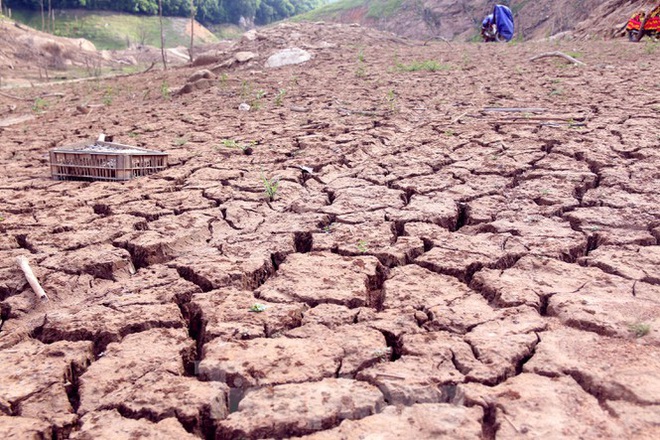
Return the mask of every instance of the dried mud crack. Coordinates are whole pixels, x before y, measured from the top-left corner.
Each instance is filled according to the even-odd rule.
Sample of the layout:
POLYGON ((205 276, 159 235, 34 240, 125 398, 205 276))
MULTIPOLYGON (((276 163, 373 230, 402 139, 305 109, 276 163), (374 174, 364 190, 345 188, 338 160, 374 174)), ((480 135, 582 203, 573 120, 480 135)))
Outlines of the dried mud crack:
MULTIPOLYGON (((203 88, 174 95, 162 94, 162 85, 183 86, 197 69, 188 67, 124 78, 52 86, 67 99, 56 100, 34 120, 0 128, 0 381, 0 437, 81 439, 125 436, 222 439, 300 438, 310 440, 363 437, 480 439, 531 438, 658 438, 660 329, 660 217, 656 109, 652 94, 657 70, 642 46, 613 41, 554 42, 550 45, 583 52, 587 66, 577 68, 549 62, 528 64, 529 57, 550 43, 538 42, 512 45, 406 44, 379 32, 351 25, 289 23, 258 31, 258 38, 238 40, 226 53, 253 52, 253 60, 214 68, 203 88), (51 181, 45 157, 55 138, 65 144, 106 132, 122 142, 167 151, 171 165, 160 173, 123 182, 51 181), (291 45, 303 45, 316 55, 306 64, 273 69, 263 67, 268 54, 291 45), (39 304, 14 259, 26 256, 52 301, 39 304), (435 58, 444 68, 434 71, 397 69, 392 53, 402 65, 435 58), (78 115, 73 104, 83 99, 100 105, 92 113, 78 115), (483 111, 543 106, 543 114, 483 111), (254 104, 248 113, 237 108, 247 98, 254 104), (115 94, 111 104, 101 104, 108 89, 115 94)), ((32 89, 19 89, 22 100, 15 112, 31 113, 32 89)))

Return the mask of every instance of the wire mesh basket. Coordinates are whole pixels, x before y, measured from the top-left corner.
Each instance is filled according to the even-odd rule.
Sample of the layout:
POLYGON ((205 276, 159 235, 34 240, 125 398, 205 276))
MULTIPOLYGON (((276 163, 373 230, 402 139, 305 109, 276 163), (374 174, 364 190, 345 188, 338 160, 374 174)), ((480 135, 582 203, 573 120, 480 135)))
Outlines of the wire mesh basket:
POLYGON ((167 153, 160 152, 138 147, 97 140, 95 141, 78 143, 50 151, 50 162, 52 178, 58 180, 127 181, 137 177, 146 176, 165 169, 167 165, 167 153))

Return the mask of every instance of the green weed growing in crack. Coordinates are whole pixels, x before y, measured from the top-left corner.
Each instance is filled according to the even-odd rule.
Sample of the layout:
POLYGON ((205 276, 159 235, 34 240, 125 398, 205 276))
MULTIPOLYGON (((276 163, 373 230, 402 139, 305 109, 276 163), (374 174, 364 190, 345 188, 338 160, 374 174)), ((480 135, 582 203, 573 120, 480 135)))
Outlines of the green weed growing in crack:
POLYGON ((5 218, 1 213, 0 215, 0 222, 2 222, 6 219, 5 218))
POLYGON ((254 99, 251 100, 249 104, 252 111, 253 110, 259 110, 262 106, 262 99, 266 96, 266 92, 265 91, 260 89, 255 92, 254 99))
POLYGON ((277 177, 272 178, 268 179, 262 173, 261 177, 265 195, 268 197, 269 201, 274 201, 276 195, 279 187, 279 178, 277 177))
POLYGON ((170 89, 169 84, 165 81, 164 80, 161 84, 160 90, 162 98, 166 100, 169 100, 171 96, 170 93, 170 89))
POLYGON ((253 141, 246 143, 240 143, 235 140, 231 139, 223 139, 221 142, 223 147, 231 149, 240 149, 244 154, 248 155, 252 154, 253 150, 252 148, 257 142, 253 141))
POLYGON ((256 303, 251 306, 250 305, 249 311, 252 312, 259 313, 264 312, 267 308, 267 306, 263 304, 257 303, 256 303))
POLYGON ((387 362, 390 358, 392 351, 391 347, 388 347, 384 348, 379 348, 375 350, 373 354, 378 360, 378 362, 387 362))
POLYGON ((182 137, 175 139, 174 144, 176 146, 181 146, 185 145, 188 141, 186 137, 182 137))
POLYGON ((32 108, 33 112, 38 113, 38 114, 43 112, 44 110, 48 108, 48 104, 46 100, 40 97, 37 97, 34 102, 32 108))
POLYGON ((103 95, 102 101, 105 106, 109 106, 112 104, 114 97, 114 92, 112 87, 107 87, 103 95))
POLYGON ((387 93, 385 97, 385 99, 388 104, 389 108, 392 112, 396 111, 396 104, 397 100, 395 91, 391 88, 387 93))
POLYGON ((275 106, 279 107, 283 105, 283 100, 286 94, 286 90, 284 89, 279 89, 279 90, 275 97, 275 106))
POLYGON ((646 323, 634 323, 636 324, 631 324, 629 325, 629 329, 633 334, 635 337, 640 338, 646 335, 650 332, 651 327, 650 324, 646 323))
POLYGON ((366 253, 368 250, 368 244, 367 242, 363 240, 359 240, 356 246, 357 246, 357 249, 362 253, 366 253))

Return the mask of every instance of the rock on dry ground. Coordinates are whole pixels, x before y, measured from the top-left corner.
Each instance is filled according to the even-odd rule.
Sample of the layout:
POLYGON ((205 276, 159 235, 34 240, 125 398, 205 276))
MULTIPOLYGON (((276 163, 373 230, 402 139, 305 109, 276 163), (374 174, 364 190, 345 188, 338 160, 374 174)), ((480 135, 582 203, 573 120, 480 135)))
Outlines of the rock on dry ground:
POLYGON ((658 62, 650 46, 615 41, 502 45, 418 43, 359 27, 321 24, 286 24, 250 33, 199 73, 197 66, 118 79, 57 85, 43 108, 32 110, 33 89, 12 90, 26 101, 0 97, 0 105, 16 105, 15 114, 32 114, 36 119, 0 128, 0 438, 448 438, 659 438, 660 434, 660 270, 658 62), (47 150, 96 136, 101 132, 114 135, 116 141, 168 152, 170 166, 158 174, 124 182, 51 181, 47 150), (14 260, 26 256, 52 301, 38 302, 14 260), (271 54, 294 46, 311 54, 303 64, 264 68, 271 54), (557 49, 579 54, 587 66, 577 68, 557 58, 528 62, 532 55, 557 49), (545 108, 545 112, 492 112, 492 108, 545 108), (415 68, 428 59, 437 62, 434 71, 415 68), (79 103, 90 103, 90 113, 76 113, 79 103), (168 90, 196 83, 178 96, 168 90), (236 110, 247 102, 250 112, 236 110))

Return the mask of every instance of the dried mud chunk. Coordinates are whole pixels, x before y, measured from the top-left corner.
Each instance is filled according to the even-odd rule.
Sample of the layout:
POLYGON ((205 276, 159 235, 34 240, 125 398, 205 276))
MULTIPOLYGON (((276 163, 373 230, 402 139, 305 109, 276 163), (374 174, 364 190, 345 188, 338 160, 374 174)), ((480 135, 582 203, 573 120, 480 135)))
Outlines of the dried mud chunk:
POLYGON ((518 242, 527 248, 530 254, 541 255, 573 262, 577 257, 585 255, 587 248, 587 238, 583 233, 573 230, 569 222, 548 218, 540 215, 516 213, 509 217, 504 215, 498 216, 498 220, 487 224, 479 225, 480 232, 507 233, 515 236, 518 242))
POLYGON ((645 341, 660 345, 660 335, 657 331, 660 321, 660 303, 657 296, 653 299, 634 295, 636 290, 655 290, 657 295, 660 291, 660 286, 652 285, 645 289, 644 283, 625 280, 618 277, 605 275, 585 286, 576 293, 564 293, 554 295, 548 302, 547 315, 556 316, 566 325, 579 329, 591 331, 604 335, 625 338, 640 336, 645 336, 645 341), (647 336, 650 328, 656 328, 647 336))
POLYGON ((407 191, 412 191, 416 194, 424 194, 441 191, 462 183, 461 181, 455 178, 451 174, 439 173, 432 173, 427 175, 420 175, 399 180, 391 184, 391 188, 407 191))
POLYGON ((515 374, 522 361, 532 355, 539 339, 536 333, 545 329, 547 322, 534 311, 526 306, 514 309, 502 309, 498 319, 479 325, 463 338, 471 347, 477 358, 481 363, 466 373, 467 380, 493 385, 515 374))
POLYGON ((92 344, 88 342, 58 342, 48 345, 30 339, 3 351, 0 357, 0 383, 4 384, 0 390, 0 405, 5 402, 21 415, 47 421, 58 431, 71 429, 77 418, 66 393, 76 380, 78 375, 83 372, 92 359, 92 344))
POLYGON ((231 286, 243 289, 255 289, 274 273, 274 269, 271 259, 264 256, 247 259, 234 259, 221 255, 215 250, 209 248, 200 250, 193 255, 189 255, 178 258, 168 263, 169 267, 175 268, 183 278, 197 285, 204 291, 208 291, 231 286))
POLYGON ((63 254, 54 255, 45 259, 41 264, 41 266, 61 271, 66 273, 79 275, 85 273, 89 274, 97 278, 111 280, 115 280, 128 277, 136 272, 131 259, 130 253, 123 249, 119 249, 109 245, 99 245, 81 249, 63 254))
POLYGON ((654 284, 660 284, 660 246, 629 247, 623 249, 619 247, 601 247, 593 251, 586 257, 580 258, 579 263, 586 266, 595 266, 608 273, 630 279, 642 281, 654 284))
POLYGON ((566 377, 549 378, 532 374, 520 374, 493 388, 475 384, 468 384, 459 386, 465 394, 466 404, 485 406, 495 409, 496 435, 498 439, 541 438, 565 439, 588 438, 622 438, 622 428, 600 407, 597 399, 583 390, 573 379, 566 377))
POLYGON ((270 279, 255 292, 258 298, 274 302, 288 302, 301 301, 313 306, 322 303, 331 303, 345 305, 352 308, 370 305, 369 292, 378 288, 382 279, 382 267, 376 258, 370 256, 364 257, 345 257, 327 253, 294 254, 289 256, 279 269, 276 277, 270 279))
POLYGON ((137 231, 121 236, 114 240, 113 245, 127 249, 131 254, 136 267, 145 267, 155 264, 166 262, 183 254, 205 245, 211 236, 209 229, 209 221, 213 218, 197 213, 186 213, 181 215, 151 222, 147 231, 137 231))
POLYGON ((157 202, 152 200, 141 200, 120 204, 112 205, 113 212, 120 214, 126 214, 144 218, 150 221, 156 220, 164 216, 172 215, 174 212, 170 209, 165 209, 158 206, 157 202))
POLYGON ((48 440, 53 438, 51 425, 43 420, 34 418, 14 416, 13 417, 0 415, 0 435, 3 439, 10 440, 48 440))
POLYGON ((97 347, 105 347, 108 343, 118 341, 127 334, 143 331, 153 328, 182 328, 186 325, 179 308, 176 304, 162 304, 132 305, 128 307, 115 307, 107 303, 103 303, 81 307, 58 309, 48 313, 46 322, 39 333, 39 339, 48 343, 60 340, 69 340, 73 341, 88 340, 93 341, 97 347))
POLYGON ((464 377, 452 364, 451 357, 442 361, 438 359, 425 357, 404 356, 394 362, 383 362, 359 372, 356 378, 367 382, 379 388, 389 404, 402 405, 408 406, 417 403, 436 403, 449 401, 455 392, 455 384, 463 381, 464 377))
POLYGON ((623 400, 645 405, 660 405, 660 372, 657 367, 657 361, 660 351, 659 346, 643 345, 636 342, 599 336, 593 333, 580 331, 568 328, 540 333, 541 340, 532 359, 523 366, 524 371, 550 376, 569 374, 593 395, 601 399, 616 400, 623 400))
POLYGON ((473 235, 450 232, 435 225, 417 223, 405 224, 405 230, 407 234, 423 238, 427 242, 431 242, 434 246, 433 248, 415 260, 416 263, 433 271, 453 276, 463 280, 469 280, 475 272, 484 267, 502 269, 509 267, 528 251, 519 239, 509 234, 495 234, 485 233, 473 235))
POLYGON ((648 226, 657 220, 652 213, 647 213, 637 206, 618 209, 606 207, 588 207, 578 208, 573 211, 564 214, 564 218, 569 221, 581 230, 587 232, 594 228, 605 227, 623 230, 640 231, 648 230, 648 226))
POLYGON ((320 304, 315 307, 303 312, 302 325, 313 324, 319 324, 324 325, 332 329, 338 326, 349 324, 356 322, 357 316, 360 312, 361 309, 349 309, 348 307, 340 305, 325 303, 327 304, 320 304))
POLYGON ((660 438, 660 423, 657 422, 660 420, 660 405, 646 405, 642 406, 624 401, 618 400, 616 401, 608 401, 604 403, 604 407, 612 414, 618 418, 619 422, 623 425, 626 432, 625 438, 633 440, 643 440, 656 438, 660 438))
POLYGON ((659 217, 660 215, 660 207, 657 201, 657 193, 635 193, 627 191, 619 187, 603 186, 597 188, 591 189, 585 193, 582 200, 585 207, 595 207, 602 206, 619 209, 634 208, 646 213, 659 217))
POLYGON ((460 282, 453 277, 432 272, 416 265, 410 265, 393 269, 383 287, 384 305, 385 309, 392 309, 409 307, 423 311, 429 315, 430 321, 425 324, 425 328, 444 329, 464 333, 476 325, 495 318, 496 314, 483 297, 460 282))
POLYGON ((271 303, 261 300, 257 300, 250 291, 228 290, 216 290, 195 295, 191 302, 190 307, 194 315, 194 319, 199 319, 202 324, 203 332, 200 339, 205 342, 218 338, 225 340, 250 339, 264 337, 270 337, 301 325, 303 313, 308 308, 305 304, 295 303, 290 304, 282 303, 271 303), (262 311, 254 311, 250 309, 258 303, 266 308, 262 311))
POLYGON ((229 391, 227 385, 217 382, 200 382, 195 378, 178 376, 166 371, 158 371, 148 373, 134 381, 123 389, 119 389, 107 396, 96 410, 112 408, 117 409, 124 415, 135 419, 144 418, 154 422, 174 417, 182 424, 187 431, 200 435, 207 435, 214 430, 214 425, 228 415, 227 403, 229 391))
POLYGON ((480 407, 466 407, 440 403, 438 404, 418 404, 407 407, 393 406, 388 406, 380 413, 357 420, 345 420, 336 428, 309 435, 300 438, 306 440, 339 440, 362 439, 395 440, 406 439, 472 440, 481 438, 483 411, 480 407))
POLYGON ((90 440, 101 439, 132 440, 136 439, 145 440, 180 439, 185 440, 193 440, 199 438, 187 432, 175 418, 167 418, 157 423, 153 423, 144 419, 136 420, 124 418, 115 410, 90 413, 81 418, 82 426, 79 431, 73 433, 70 438, 74 440, 90 440))
POLYGON ((391 355, 391 349, 388 349, 386 339, 381 332, 364 324, 338 326, 331 330, 324 326, 316 325, 306 325, 287 332, 287 337, 298 338, 319 339, 331 344, 339 345, 343 351, 340 368, 336 372, 337 377, 353 377, 355 373, 391 355))
POLYGON ((216 339, 204 345, 204 355, 198 370, 202 380, 222 381, 233 387, 247 388, 262 385, 267 385, 318 380, 339 375, 352 375, 358 370, 375 363, 387 348, 384 337, 378 332, 367 328, 361 325, 340 327, 331 331, 323 326, 304 326, 286 333, 288 337, 231 342, 216 339))
POLYGON ((312 250, 319 251, 332 251, 342 255, 359 255, 364 254, 376 256, 383 265, 390 267, 404 265, 423 253, 424 245, 421 239, 414 237, 395 237, 392 223, 381 222, 375 224, 371 223, 354 225, 346 224, 334 224, 323 232, 312 234, 312 250))
POLYGON ((239 404, 237 412, 233 413, 225 420, 219 423, 216 439, 242 439, 281 438, 303 435, 335 427, 344 419, 361 419, 381 411, 384 406, 383 396, 378 389, 368 384, 346 379, 326 379, 319 382, 299 384, 281 385, 261 389, 249 392, 239 404))
POLYGON ((216 207, 216 203, 213 201, 203 197, 202 191, 182 190, 173 192, 159 193, 151 195, 151 199, 155 201, 159 207, 172 211, 177 214, 192 210, 198 210, 216 207))
POLYGON ((387 209, 387 217, 389 221, 420 222, 432 223, 447 229, 452 229, 456 226, 459 215, 459 210, 456 203, 445 195, 441 193, 433 193, 425 195, 414 194, 407 205, 398 209, 395 207, 387 209))
MULTIPOLYGON (((137 380, 151 372, 158 372, 162 377, 173 376, 183 376, 185 372, 184 358, 188 362, 194 353, 193 341, 188 337, 186 330, 181 329, 154 329, 126 336, 121 342, 109 344, 103 356, 91 365, 89 369, 80 378, 80 414, 112 407, 125 401, 116 397, 130 394, 137 380)), ((145 396, 136 396, 140 398, 145 396)))
POLYGON ((207 381, 219 381, 227 383, 231 387, 240 388, 287 383, 312 381, 334 376, 339 367, 343 351, 339 345, 320 341, 304 339, 278 338, 268 339, 261 338, 237 342, 215 339, 205 345, 203 358, 198 367, 198 372, 201 379, 207 381))
POLYGON ((588 271, 576 265, 562 262, 554 259, 532 256, 526 256, 517 261, 514 266, 506 270, 484 269, 474 275, 470 286, 484 295, 492 303, 501 307, 513 307, 521 305, 531 306, 540 311, 551 296, 558 293, 564 293, 571 294, 577 292, 593 280, 596 275, 605 275, 598 271, 588 271))
POLYGON ((322 211, 327 214, 342 215, 359 212, 381 210, 387 208, 403 208, 404 204, 403 196, 405 192, 378 186, 369 186, 365 187, 356 187, 337 189, 334 193, 334 199, 331 205, 324 207, 322 211))
MULTIPOLYGON (((557 205, 563 209, 573 208, 579 206, 579 202, 578 197, 586 191, 584 187, 584 182, 576 182, 566 179, 554 176, 540 176, 536 178, 528 178, 522 181, 515 188, 508 192, 512 198, 518 198, 532 200, 538 205, 543 206, 557 205)), ((523 175, 523 180, 527 177, 523 175)))

